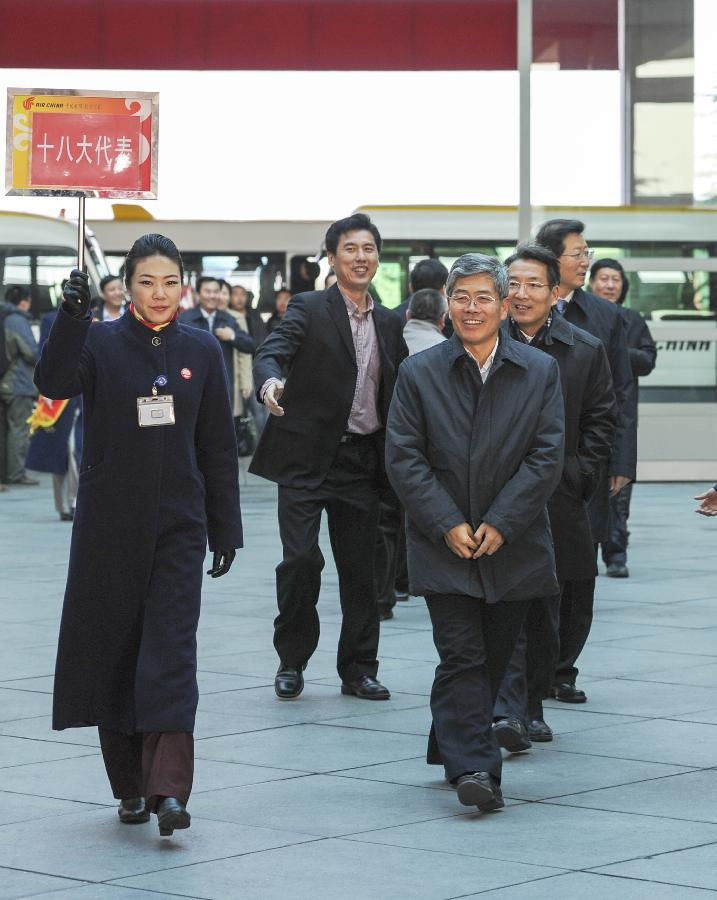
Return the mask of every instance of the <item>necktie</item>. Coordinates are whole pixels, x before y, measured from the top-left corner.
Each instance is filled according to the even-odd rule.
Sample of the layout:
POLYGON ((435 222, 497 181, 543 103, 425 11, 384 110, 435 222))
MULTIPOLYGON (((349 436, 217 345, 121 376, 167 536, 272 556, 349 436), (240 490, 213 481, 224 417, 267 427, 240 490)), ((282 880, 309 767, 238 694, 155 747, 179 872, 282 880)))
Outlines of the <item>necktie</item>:
POLYGON ((556 303, 557 310, 560 315, 564 315, 565 310, 567 306, 567 302, 565 299, 559 298, 556 303))

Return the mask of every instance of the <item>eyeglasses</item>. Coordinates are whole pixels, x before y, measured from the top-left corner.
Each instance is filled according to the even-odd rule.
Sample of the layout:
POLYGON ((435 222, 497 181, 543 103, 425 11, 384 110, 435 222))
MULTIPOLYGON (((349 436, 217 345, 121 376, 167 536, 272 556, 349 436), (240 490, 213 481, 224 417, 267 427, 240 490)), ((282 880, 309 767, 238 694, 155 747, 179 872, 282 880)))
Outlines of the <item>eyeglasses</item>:
POLYGON ((535 282, 526 282, 526 283, 510 280, 508 284, 509 293, 518 293, 522 287, 525 289, 526 293, 531 294, 537 293, 548 286, 547 284, 535 282))
POLYGON ((594 257, 594 251, 586 249, 585 250, 577 251, 576 252, 567 254, 568 253, 561 254, 561 257, 567 257, 577 261, 578 260, 584 259, 591 262, 594 257))
POLYGON ((458 292, 451 295, 448 299, 454 302, 461 307, 468 307, 472 302, 477 306, 487 306, 492 303, 496 302, 497 298, 487 294, 479 294, 473 295, 463 292, 458 292))

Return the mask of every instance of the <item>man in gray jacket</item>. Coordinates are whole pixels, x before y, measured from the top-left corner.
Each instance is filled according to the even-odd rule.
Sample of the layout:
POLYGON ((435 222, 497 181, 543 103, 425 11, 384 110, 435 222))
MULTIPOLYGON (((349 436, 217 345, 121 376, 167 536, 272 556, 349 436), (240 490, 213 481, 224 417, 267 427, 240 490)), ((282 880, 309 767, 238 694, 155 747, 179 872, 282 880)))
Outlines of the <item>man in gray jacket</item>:
POLYGON ((457 785, 459 802, 486 811, 502 807, 500 749, 492 729, 494 700, 531 600, 557 593, 555 562, 546 505, 562 474, 564 439, 564 410, 557 362, 540 351, 507 338, 498 328, 507 315, 507 272, 497 259, 479 254, 465 254, 453 264, 447 284, 449 309, 455 332, 449 340, 405 360, 401 365, 387 424, 386 445, 388 475, 406 511, 409 577, 414 592, 426 596, 439 662, 431 696, 432 725, 426 761, 444 765, 447 779, 457 785))
POLYGON ((4 483, 23 485, 38 485, 38 481, 27 476, 25 469, 25 461, 30 435, 27 420, 32 412, 37 393, 33 380, 34 367, 37 360, 37 344, 31 329, 29 317, 30 297, 27 289, 19 286, 9 286, 6 292, 6 302, 1 312, 4 322, 4 354, 7 367, 0 375, 0 480, 4 483))
POLYGON ((446 338, 443 334, 447 310, 445 297, 441 292, 430 288, 426 288, 415 292, 411 297, 407 311, 407 321, 403 331, 404 339, 411 355, 443 342, 446 338))

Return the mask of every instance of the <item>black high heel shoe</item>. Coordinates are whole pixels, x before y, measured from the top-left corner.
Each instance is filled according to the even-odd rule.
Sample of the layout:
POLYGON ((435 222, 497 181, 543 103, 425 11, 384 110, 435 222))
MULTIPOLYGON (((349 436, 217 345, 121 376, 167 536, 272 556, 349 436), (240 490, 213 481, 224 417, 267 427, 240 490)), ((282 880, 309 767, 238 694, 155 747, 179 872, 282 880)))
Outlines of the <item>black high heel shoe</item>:
POLYGON ((159 803, 157 807, 157 813, 160 836, 171 836, 174 830, 186 829, 190 827, 191 821, 191 817, 186 808, 177 798, 169 797, 165 797, 159 803))

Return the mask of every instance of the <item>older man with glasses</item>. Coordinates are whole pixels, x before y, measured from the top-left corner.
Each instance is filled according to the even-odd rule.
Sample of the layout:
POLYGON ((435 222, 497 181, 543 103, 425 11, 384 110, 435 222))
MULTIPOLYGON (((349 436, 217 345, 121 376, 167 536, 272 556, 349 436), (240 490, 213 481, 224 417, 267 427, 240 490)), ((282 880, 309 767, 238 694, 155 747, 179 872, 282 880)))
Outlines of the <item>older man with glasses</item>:
MULTIPOLYGON (((583 289, 592 254, 583 236, 585 225, 580 220, 554 219, 543 224, 536 236, 536 242, 552 251, 558 258, 560 266, 560 282, 556 309, 567 321, 598 338, 605 348, 610 366, 617 406, 618 424, 607 465, 602 467, 589 506, 591 529, 596 556, 598 544, 607 540, 609 528, 609 498, 617 494, 636 477, 637 397, 629 356, 625 318, 614 304, 583 289)), ((570 582, 563 592, 561 601, 560 658, 553 683, 553 697, 565 703, 584 703, 587 699, 585 692, 575 686, 578 673, 576 662, 588 638, 592 622, 595 585, 595 577, 570 582)))
POLYGON ((434 641, 440 658, 431 695, 432 726, 427 753, 428 764, 443 764, 448 781, 456 785, 460 803, 487 811, 502 807, 501 752, 491 725, 497 692, 531 600, 557 593, 554 552, 545 504, 562 476, 564 417, 559 370, 554 359, 501 333, 500 326, 507 315, 507 271, 494 257, 468 253, 454 262, 447 283, 449 310, 455 332, 450 339, 405 360, 401 365, 387 424, 386 445, 387 473, 406 511, 409 578, 415 593, 425 595, 433 627, 434 641))

